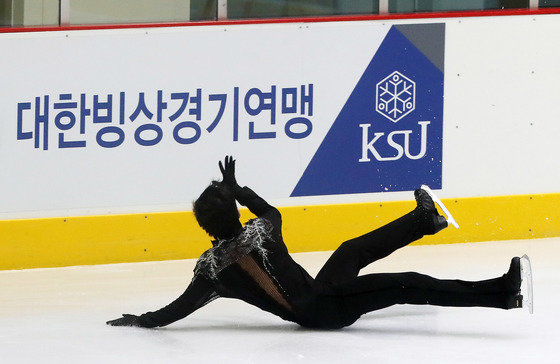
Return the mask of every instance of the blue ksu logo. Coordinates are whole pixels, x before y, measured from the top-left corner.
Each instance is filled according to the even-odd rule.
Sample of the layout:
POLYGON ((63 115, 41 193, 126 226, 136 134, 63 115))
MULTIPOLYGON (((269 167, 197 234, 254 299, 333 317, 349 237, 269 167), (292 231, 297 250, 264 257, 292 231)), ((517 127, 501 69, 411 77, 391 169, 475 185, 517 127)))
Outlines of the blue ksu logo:
POLYGON ((442 149, 445 24, 417 24, 392 26, 313 157, 290 196, 304 196, 414 190, 424 183, 438 190, 442 188, 442 149))

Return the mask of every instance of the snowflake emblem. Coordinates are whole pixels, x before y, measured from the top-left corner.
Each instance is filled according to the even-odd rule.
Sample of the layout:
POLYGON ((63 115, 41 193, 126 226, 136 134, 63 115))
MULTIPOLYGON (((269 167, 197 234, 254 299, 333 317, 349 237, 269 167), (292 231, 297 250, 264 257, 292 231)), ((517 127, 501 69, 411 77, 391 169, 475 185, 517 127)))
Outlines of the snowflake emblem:
POLYGON ((415 82, 405 76, 397 71, 395 71, 377 84, 376 87, 376 111, 390 120, 396 123, 415 109, 415 82))

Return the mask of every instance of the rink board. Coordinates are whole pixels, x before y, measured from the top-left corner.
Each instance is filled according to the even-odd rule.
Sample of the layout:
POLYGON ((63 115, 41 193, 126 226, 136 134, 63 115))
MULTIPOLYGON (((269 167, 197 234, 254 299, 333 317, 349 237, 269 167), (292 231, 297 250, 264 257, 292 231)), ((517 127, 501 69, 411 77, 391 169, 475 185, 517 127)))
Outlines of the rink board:
POLYGON ((5 33, 0 30, 0 47, 8 56, 0 58, 3 81, 0 90, 0 228, 0 269, 188 258, 196 256, 210 245, 191 215, 191 203, 212 179, 221 178, 216 162, 231 153, 237 158, 238 183, 249 186, 284 213, 284 236, 291 251, 332 250, 345 240, 366 232, 412 209, 412 190, 426 183, 449 205, 462 229, 451 229, 419 243, 448 243, 560 236, 558 204, 560 174, 557 137, 560 133, 560 89, 551 80, 560 79, 555 43, 560 44, 560 14, 522 16, 326 21, 247 24, 221 24, 171 27, 5 33), (406 95, 392 103, 390 96, 406 95))
MULTIPOLYGON (((4 244, 0 245, 0 269, 14 269, 160 260, 194 258, 210 247, 209 239, 197 225, 192 212, 161 213, 12 220, 0 221, 4 244)), ((557 236, 560 223, 560 194, 529 195, 454 199, 443 199, 461 226, 459 230, 450 227, 434 236, 427 236, 413 244, 417 245, 541 238, 557 236)), ((329 205, 281 208, 283 219, 283 235, 290 252, 323 251, 336 249, 340 243, 357 235, 365 233, 410 211, 415 205, 414 201, 391 202, 344 205, 329 205)), ((241 213, 244 221, 252 216, 245 208, 241 213)))

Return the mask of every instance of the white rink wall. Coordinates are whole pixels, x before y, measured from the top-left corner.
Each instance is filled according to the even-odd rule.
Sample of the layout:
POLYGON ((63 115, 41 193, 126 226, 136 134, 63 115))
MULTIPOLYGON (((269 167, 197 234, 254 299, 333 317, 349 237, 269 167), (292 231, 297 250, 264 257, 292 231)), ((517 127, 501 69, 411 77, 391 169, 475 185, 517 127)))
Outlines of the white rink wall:
MULTIPOLYGON (((445 22, 445 62, 441 197, 471 197, 560 192, 559 146, 556 140, 560 132, 559 87, 560 15, 514 16, 408 20, 199 26, 139 29, 72 31, 0 34, 2 81, 0 89, 0 162, 3 166, 0 181, 0 219, 186 210, 211 179, 220 177, 216 162, 228 153, 238 158, 238 182, 249 185, 278 206, 410 200, 410 192, 359 193, 296 197, 289 196, 392 25, 445 22), (139 125, 129 120, 121 127, 127 138, 118 148, 100 148, 95 133, 106 124, 93 125, 89 114, 83 135, 78 132, 79 121, 66 135, 67 140, 86 140, 85 148, 59 149, 52 104, 59 101, 59 94, 71 94, 76 103, 84 93, 90 108, 95 94, 101 103, 112 93, 114 125, 118 125, 120 92, 137 99, 124 107, 127 118, 135 111, 141 92, 145 93, 146 106, 156 115, 157 91, 162 90, 168 104, 165 117, 174 112, 181 101, 169 99, 172 92, 195 92, 202 89, 201 134, 199 141, 188 145, 173 142, 173 128, 181 120, 161 122, 162 142, 149 148, 134 142, 134 129, 139 125), (274 85, 281 89, 313 85, 312 133, 301 139, 291 139, 283 130, 287 119, 281 114, 273 127, 265 111, 254 118, 240 116, 237 142, 232 139, 233 87, 245 93, 254 86, 266 92, 274 85), (36 96, 43 102, 45 94, 50 96, 49 147, 45 151, 42 138, 35 149, 35 138, 18 140, 18 103, 30 103, 30 109, 24 109, 20 133, 34 133, 33 116, 36 96), (211 134, 206 130, 219 112, 219 102, 209 102, 209 93, 228 95, 223 116, 211 134), (276 138, 266 140, 247 140, 250 119, 262 130, 276 130, 276 138)), ((193 137, 193 130, 180 134, 183 139, 193 137)), ((145 131, 143 137, 153 137, 155 132, 145 131)))

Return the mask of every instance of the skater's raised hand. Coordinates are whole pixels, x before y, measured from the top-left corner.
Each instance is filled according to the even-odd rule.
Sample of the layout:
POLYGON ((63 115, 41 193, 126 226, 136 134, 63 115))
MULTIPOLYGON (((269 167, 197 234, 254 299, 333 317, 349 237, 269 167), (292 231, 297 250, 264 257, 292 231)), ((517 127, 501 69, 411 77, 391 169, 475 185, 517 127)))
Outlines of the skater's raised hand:
POLYGON ((223 177, 223 183, 231 187, 235 187, 237 184, 235 176, 235 161, 232 156, 226 156, 223 165, 221 161, 219 163, 219 167, 223 177))
POLYGON ((139 316, 128 314, 123 314, 122 317, 114 320, 108 321, 106 323, 111 326, 131 326, 142 327, 139 316))

